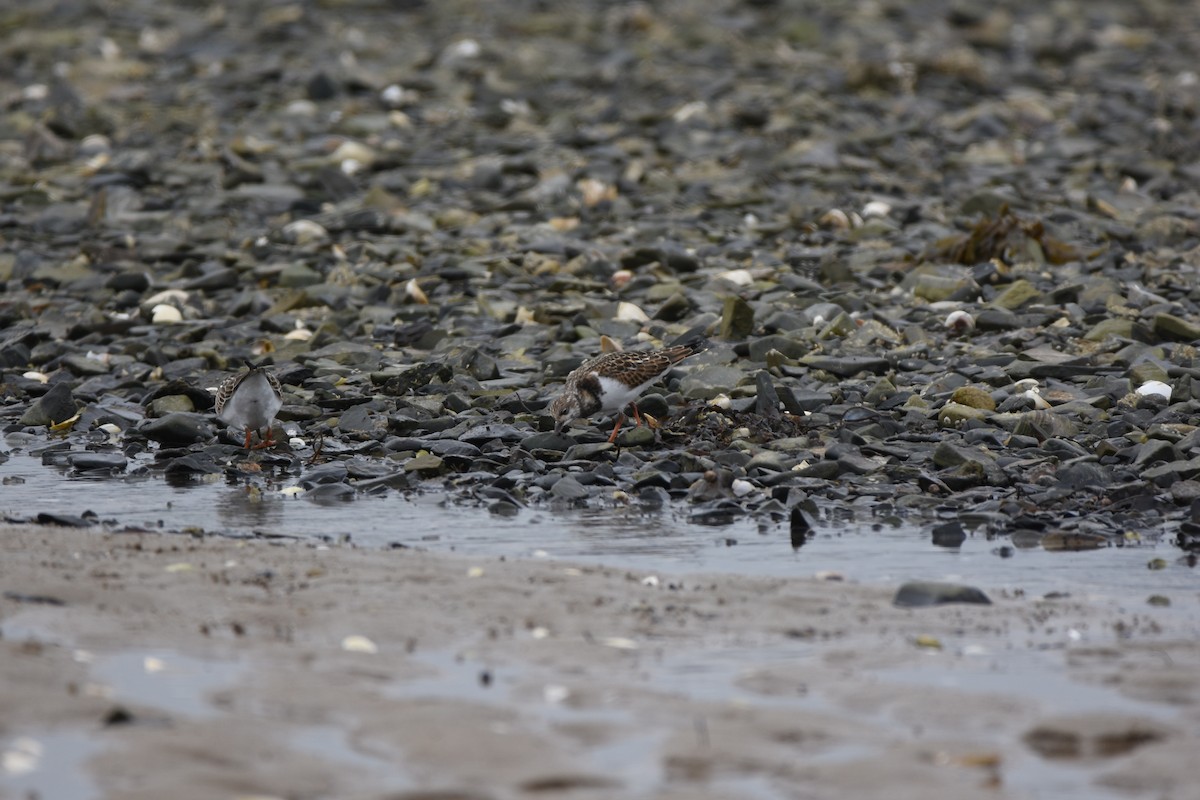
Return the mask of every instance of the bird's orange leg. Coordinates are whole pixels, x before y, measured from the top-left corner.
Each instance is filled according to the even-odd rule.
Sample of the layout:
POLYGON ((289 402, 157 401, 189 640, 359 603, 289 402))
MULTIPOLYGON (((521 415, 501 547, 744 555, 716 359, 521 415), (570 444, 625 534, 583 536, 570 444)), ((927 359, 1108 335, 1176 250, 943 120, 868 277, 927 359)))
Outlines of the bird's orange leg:
POLYGON ((623 412, 618 412, 617 422, 608 440, 609 443, 614 443, 618 433, 624 423, 626 418, 623 412))
POLYGON ((268 426, 266 430, 267 431, 265 437, 260 437, 260 443, 254 449, 263 449, 274 446, 277 443, 274 441, 271 428, 268 426))
POLYGON ((244 449, 251 449, 251 443, 252 431, 247 427, 245 430, 244 449))
POLYGON ((642 423, 638 410, 636 403, 631 403, 631 405, 635 422, 635 426, 640 426, 642 423))

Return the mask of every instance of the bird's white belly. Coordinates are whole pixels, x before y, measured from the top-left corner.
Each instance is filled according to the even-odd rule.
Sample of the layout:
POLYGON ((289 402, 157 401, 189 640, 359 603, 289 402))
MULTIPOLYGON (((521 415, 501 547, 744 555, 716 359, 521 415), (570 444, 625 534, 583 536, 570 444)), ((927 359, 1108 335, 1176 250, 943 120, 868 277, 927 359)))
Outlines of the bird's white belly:
POLYGON ((650 385, 656 380, 658 376, 635 387, 631 387, 620 381, 604 376, 597 376, 602 390, 601 407, 601 412, 616 412, 621 411, 632 402, 650 385))

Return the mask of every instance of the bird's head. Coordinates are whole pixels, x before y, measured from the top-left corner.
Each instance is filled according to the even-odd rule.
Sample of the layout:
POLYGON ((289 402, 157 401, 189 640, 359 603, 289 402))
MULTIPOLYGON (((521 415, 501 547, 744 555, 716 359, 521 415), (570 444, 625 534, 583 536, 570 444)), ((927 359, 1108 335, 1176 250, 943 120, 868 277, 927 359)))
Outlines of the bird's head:
POLYGON ((548 409, 555 420, 555 433, 561 433, 564 427, 581 416, 581 408, 580 399, 574 392, 563 392, 553 399, 548 409))

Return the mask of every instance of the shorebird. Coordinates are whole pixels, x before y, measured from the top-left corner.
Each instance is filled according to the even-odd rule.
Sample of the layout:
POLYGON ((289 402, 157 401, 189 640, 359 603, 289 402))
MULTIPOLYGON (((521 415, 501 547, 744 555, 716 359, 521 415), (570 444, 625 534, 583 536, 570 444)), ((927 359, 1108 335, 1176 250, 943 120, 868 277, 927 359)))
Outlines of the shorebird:
POLYGON ((242 428, 245 432, 244 447, 250 450, 252 432, 266 430, 265 437, 260 432, 260 441, 256 449, 268 447, 274 445, 271 433, 271 424, 282 405, 281 388, 279 381, 265 366, 255 366, 246 361, 247 371, 232 376, 224 381, 218 389, 215 402, 215 410, 219 419, 232 428, 242 428))
POLYGON ((663 376, 673 365, 707 348, 708 344, 704 339, 698 338, 677 345, 650 351, 626 351, 608 352, 587 361, 568 375, 561 391, 550 404, 550 411, 556 421, 555 430, 559 434, 565 426, 577 418, 588 417, 603 412, 617 412, 617 422, 608 440, 613 443, 626 419, 624 408, 631 405, 636 425, 642 423, 635 401, 645 389, 663 376))

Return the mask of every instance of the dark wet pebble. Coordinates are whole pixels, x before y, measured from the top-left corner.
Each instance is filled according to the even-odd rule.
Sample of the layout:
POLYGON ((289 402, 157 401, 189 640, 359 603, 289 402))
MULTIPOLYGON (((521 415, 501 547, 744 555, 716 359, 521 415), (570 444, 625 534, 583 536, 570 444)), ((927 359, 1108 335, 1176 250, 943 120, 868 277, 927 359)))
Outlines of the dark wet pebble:
POLYGON ((303 495, 304 499, 322 505, 334 504, 353 501, 357 493, 355 488, 343 483, 322 483, 310 489, 303 495))
POLYGON ((214 430, 207 417, 201 414, 186 412, 174 412, 155 419, 151 419, 138 426, 137 431, 149 440, 168 445, 185 444, 206 441, 214 437, 214 430))
POLYGON ((124 471, 128 464, 128 459, 121 453, 82 452, 71 454, 67 462, 78 471, 124 471))
POLYGON ((32 403, 20 419, 21 425, 36 426, 50 426, 67 420, 76 413, 77 407, 70 386, 64 382, 59 382, 51 385, 48 391, 32 403))
POLYGON ((898 590, 893 599, 893 606, 915 608, 949 604, 977 604, 990 605, 991 601, 982 591, 974 587, 947 583, 916 581, 903 584, 898 590))
POLYGON ((960 548, 966 539, 966 533, 961 523, 956 520, 935 527, 932 531, 932 543, 936 546, 953 549, 960 548))

